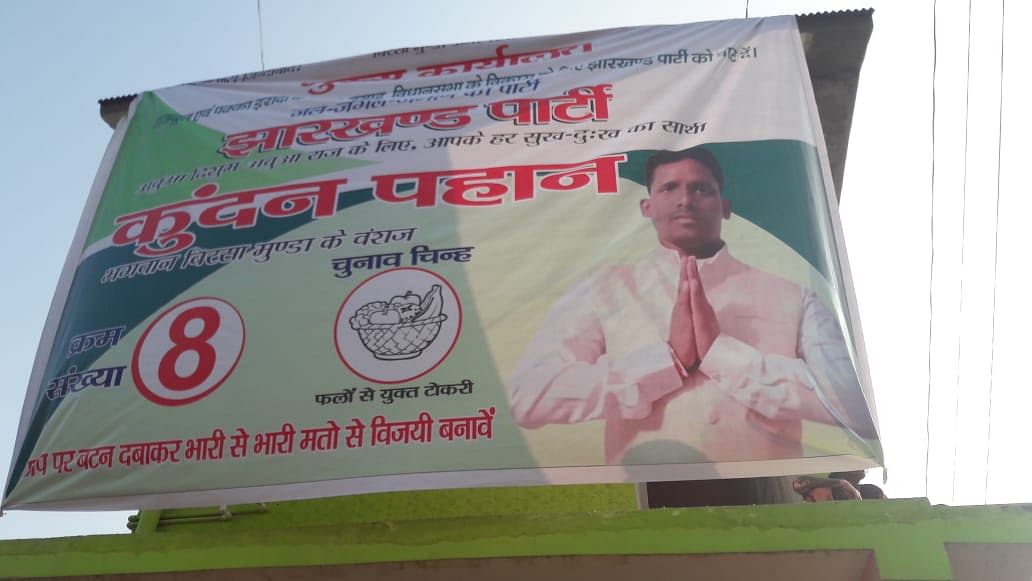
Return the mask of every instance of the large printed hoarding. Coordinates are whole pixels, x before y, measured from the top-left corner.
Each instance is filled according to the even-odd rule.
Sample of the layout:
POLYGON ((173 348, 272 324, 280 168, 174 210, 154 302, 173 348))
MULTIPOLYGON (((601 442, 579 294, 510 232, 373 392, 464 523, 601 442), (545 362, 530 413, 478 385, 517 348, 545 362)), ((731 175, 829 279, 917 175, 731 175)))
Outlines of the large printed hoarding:
POLYGON ((26 400, 3 508, 149 508, 230 503, 412 488, 763 476, 874 466, 881 461, 864 354, 816 110, 794 17, 780 17, 404 49, 324 63, 271 70, 142 93, 118 127, 95 184, 47 325, 26 400))

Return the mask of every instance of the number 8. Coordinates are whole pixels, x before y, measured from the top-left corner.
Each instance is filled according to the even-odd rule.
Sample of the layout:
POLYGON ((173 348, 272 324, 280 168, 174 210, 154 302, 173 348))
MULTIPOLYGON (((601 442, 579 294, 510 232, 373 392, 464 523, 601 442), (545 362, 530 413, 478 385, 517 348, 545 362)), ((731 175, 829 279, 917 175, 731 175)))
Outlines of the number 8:
POLYGON ((217 359, 216 351, 208 342, 218 330, 222 318, 214 308, 207 306, 197 306, 184 311, 173 320, 169 329, 169 336, 174 346, 161 358, 158 368, 158 376, 161 384, 169 389, 182 391, 195 388, 207 379, 214 369, 217 359), (176 365, 182 355, 191 351, 198 353, 198 362, 193 372, 185 376, 181 376, 176 369, 176 365), (186 328, 189 322, 201 319, 203 325, 199 333, 192 337, 186 335, 186 328))
POLYGON ((205 398, 225 382, 235 369, 244 351, 246 336, 243 318, 233 305, 222 299, 211 297, 198 297, 178 303, 156 316, 137 341, 132 360, 132 371, 135 388, 147 399, 156 404, 166 406, 179 406, 189 404, 205 398))

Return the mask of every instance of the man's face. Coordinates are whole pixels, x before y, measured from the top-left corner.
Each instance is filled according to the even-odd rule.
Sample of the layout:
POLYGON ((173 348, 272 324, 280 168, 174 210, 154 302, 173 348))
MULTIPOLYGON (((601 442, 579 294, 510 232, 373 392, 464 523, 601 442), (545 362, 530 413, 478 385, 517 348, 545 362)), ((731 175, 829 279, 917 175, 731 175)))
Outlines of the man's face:
POLYGON ((719 243, 721 231, 721 220, 730 218, 730 203, 721 196, 717 181, 705 166, 695 160, 687 159, 676 162, 661 165, 656 168, 650 188, 649 197, 640 202, 641 213, 645 217, 651 219, 656 229, 660 243, 665 246, 688 250, 705 248, 719 243))

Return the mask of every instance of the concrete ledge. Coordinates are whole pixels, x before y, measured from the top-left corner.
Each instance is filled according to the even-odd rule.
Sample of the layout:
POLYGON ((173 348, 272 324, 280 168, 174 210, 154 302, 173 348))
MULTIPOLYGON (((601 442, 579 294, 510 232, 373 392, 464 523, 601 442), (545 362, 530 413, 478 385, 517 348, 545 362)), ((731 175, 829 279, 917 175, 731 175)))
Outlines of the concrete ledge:
POLYGON ((7 542, 0 543, 0 575, 22 577, 107 575, 261 568, 270 576, 273 569, 456 559, 608 555, 701 555, 848 550, 873 551, 881 579, 953 579, 945 543, 1032 543, 1032 515, 1023 507, 932 508, 923 499, 798 505, 654 510, 599 513, 541 514, 392 521, 256 530, 219 530, 197 526, 178 531, 7 542))

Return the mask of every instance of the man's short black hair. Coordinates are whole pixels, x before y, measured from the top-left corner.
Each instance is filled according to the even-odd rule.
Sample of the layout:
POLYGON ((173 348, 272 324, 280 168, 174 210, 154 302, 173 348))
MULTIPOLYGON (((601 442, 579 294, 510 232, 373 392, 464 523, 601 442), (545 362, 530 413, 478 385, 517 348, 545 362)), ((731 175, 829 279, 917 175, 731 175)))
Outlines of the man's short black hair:
POLYGON ((707 168, 717 182, 722 192, 724 184, 724 175, 717 159, 710 151, 700 146, 678 151, 661 150, 650 156, 646 162, 646 186, 650 193, 655 171, 659 166, 686 160, 694 160, 707 168))

